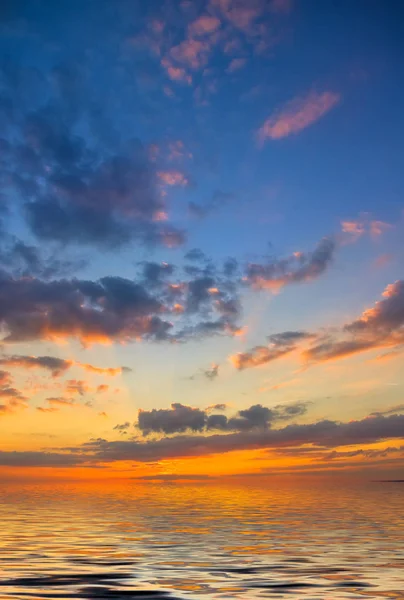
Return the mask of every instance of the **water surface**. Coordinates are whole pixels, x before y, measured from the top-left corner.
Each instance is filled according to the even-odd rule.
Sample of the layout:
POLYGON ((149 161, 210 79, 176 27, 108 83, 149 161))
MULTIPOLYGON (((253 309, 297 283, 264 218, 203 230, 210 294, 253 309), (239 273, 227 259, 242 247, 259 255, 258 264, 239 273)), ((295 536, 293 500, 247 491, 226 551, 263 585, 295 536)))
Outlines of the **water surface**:
POLYGON ((94 599, 191 598, 290 598, 354 599, 379 598, 404 599, 404 484, 371 483, 364 485, 316 484, 234 484, 110 483, 99 484, 2 484, 0 491, 0 600, 60 598, 94 599))

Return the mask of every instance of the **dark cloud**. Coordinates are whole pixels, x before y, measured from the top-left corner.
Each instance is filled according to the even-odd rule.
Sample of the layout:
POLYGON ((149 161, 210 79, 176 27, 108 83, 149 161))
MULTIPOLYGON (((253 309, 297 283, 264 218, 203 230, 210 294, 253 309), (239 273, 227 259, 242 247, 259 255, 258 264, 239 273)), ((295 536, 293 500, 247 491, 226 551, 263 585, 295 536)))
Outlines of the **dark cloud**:
POLYGON ((14 277, 0 270, 0 321, 4 335, 3 341, 12 342, 40 339, 76 338, 85 343, 108 341, 133 341, 139 339, 185 341, 189 339, 221 334, 236 335, 239 330, 236 320, 238 316, 238 306, 237 291, 231 283, 222 277, 205 276, 172 282, 173 267, 165 264, 146 263, 138 280, 109 276, 96 281, 80 279, 55 279, 48 281, 33 277, 14 277))
POLYGON ((230 418, 227 423, 227 430, 248 431, 255 429, 265 429, 269 427, 274 419, 274 414, 272 410, 259 404, 251 406, 247 409, 241 410, 236 417, 230 418))
POLYGON ((209 380, 212 381, 218 377, 219 373, 219 365, 217 364, 213 364, 210 368, 203 371, 203 375, 209 380))
POLYGON ((205 428, 206 415, 204 411, 199 409, 183 405, 179 403, 175 403, 171 405, 171 409, 154 409, 150 411, 139 411, 138 420, 138 426, 144 435, 154 432, 162 432, 168 434, 183 432, 189 429, 195 431, 201 431, 205 428))
POLYGON ((207 277, 207 276, 192 280, 188 285, 187 310, 191 312, 198 312, 203 304, 211 301, 211 294, 210 290, 215 287, 215 279, 212 277, 207 277))
MULTIPOLYGON (((301 447, 309 444, 323 453, 344 446, 371 444, 386 440, 402 439, 404 428, 404 415, 368 417, 361 420, 342 423, 325 420, 314 423, 300 425, 294 424, 279 429, 261 428, 244 431, 219 433, 211 435, 177 435, 155 440, 151 439, 147 440, 108 441, 104 439, 93 439, 81 446, 50 452, 0 452, 0 464, 18 466, 53 466, 106 463, 127 460, 145 463, 174 458, 203 456, 242 450, 266 449, 289 454, 307 452, 307 448, 301 447)), ((339 458, 334 453, 330 459, 339 458)))
POLYGON ((301 416, 306 413, 308 408, 309 402, 296 402, 296 403, 285 405, 279 405, 275 406, 274 411, 276 415, 276 420, 289 420, 295 417, 301 416))
POLYGON ((228 420, 226 416, 221 414, 212 414, 207 417, 206 426, 208 430, 224 430, 228 429, 228 420))
POLYGON ((286 285, 314 280, 321 276, 327 269, 331 263, 336 249, 336 244, 331 238, 323 238, 318 244, 314 251, 309 253, 297 252, 292 256, 282 259, 272 259, 263 264, 255 263, 251 263, 247 266, 245 279, 247 283, 259 289, 263 289, 267 288, 275 291, 278 290, 286 285))
POLYGON ((236 259, 232 258, 228 258, 224 263, 223 268, 223 272, 225 276, 231 278, 235 276, 237 272, 238 268, 238 263, 236 259))
POLYGON ((143 264, 143 279, 146 284, 153 287, 160 286, 174 273, 175 269, 173 265, 167 263, 145 262, 143 264))
POLYGON ((198 261, 207 261, 207 258, 205 254, 202 250, 198 248, 194 248, 186 253, 184 257, 187 260, 200 262, 198 261))
POLYGON ((404 413, 404 404, 400 404, 388 408, 382 409, 374 412, 369 416, 374 417, 385 416, 397 414, 404 413))
POLYGON ((219 403, 210 405, 206 408, 206 411, 210 411, 215 410, 220 411, 224 411, 227 409, 228 405, 224 403, 219 403))
POLYGON ((299 342, 315 337, 313 334, 301 331, 288 331, 275 334, 268 337, 268 346, 257 346, 246 352, 239 353, 230 357, 232 364, 239 370, 249 368, 266 364, 294 351, 298 346, 299 342))
POLYGON ((165 438, 158 440, 141 441, 91 442, 80 448, 80 452, 88 453, 93 459, 103 462, 122 460, 131 460, 143 462, 153 460, 207 455, 242 450, 289 447, 298 447, 308 443, 320 447, 334 448, 345 445, 368 444, 390 439, 402 439, 404 428, 404 415, 393 415, 386 417, 376 417, 342 423, 326 420, 304 425, 289 425, 280 429, 261 428, 248 431, 209 435, 183 435, 165 438))
POLYGON ((49 370, 54 378, 62 374, 72 366, 72 361, 71 361, 49 356, 42 356, 38 357, 19 355, 13 355, 0 358, 0 365, 30 369, 31 368, 43 368, 49 370))
POLYGON ((139 337, 161 338, 166 336, 171 325, 161 320, 158 314, 162 308, 160 302, 148 294, 142 286, 126 279, 115 277, 106 277, 96 282, 81 280, 57 280, 47 283, 37 279, 15 279, 0 275, 0 321, 6 333, 5 341, 17 341, 76 337, 84 341, 116 340, 135 339, 139 337))
POLYGON ((65 454, 56 452, 26 451, 16 451, 10 452, 4 451, 0 451, 0 465, 4 466, 19 467, 61 467, 76 466, 81 463, 86 462, 87 458, 76 454, 65 454))
MULTIPOLYGON (((222 414, 209 414, 214 407, 209 407, 205 410, 191 407, 179 403, 171 404, 171 409, 154 409, 150 411, 140 410, 138 420, 138 427, 144 435, 154 432, 167 434, 180 433, 190 430, 199 431, 216 429, 226 431, 249 431, 257 429, 265 429, 271 427, 272 423, 280 420, 291 419, 306 413, 306 405, 302 403, 298 405, 280 405, 272 409, 257 404, 238 412, 236 416, 229 418, 222 414)), ((219 405, 218 410, 224 410, 225 405, 219 405)))
POLYGON ((4 235, 0 249, 0 266, 10 272, 16 277, 38 277, 42 279, 50 279, 56 277, 66 276, 85 267, 87 263, 86 259, 61 259, 56 256, 57 252, 51 253, 44 257, 38 247, 30 245, 12 236, 4 235))
POLYGON ((120 423, 122 424, 118 424, 112 428, 120 433, 128 432, 126 431, 131 427, 131 423, 127 421, 128 422, 120 423))
MULTIPOLYGON (((33 99, 29 112, 22 102, 17 102, 16 97, 20 92, 14 83, 20 72, 20 66, 10 64, 6 72, 3 66, 3 77, 9 105, 8 116, 9 130, 5 135, 3 146, 7 146, 8 160, 0 164, 1 177, 6 185, 2 187, 8 204, 15 203, 15 197, 20 198, 24 217, 33 234, 41 241, 94 246, 104 249, 116 248, 132 241, 142 245, 163 245, 171 247, 183 244, 186 238, 185 233, 164 221, 166 217, 166 208, 155 165, 151 162, 147 151, 139 140, 118 136, 113 147, 109 147, 92 135, 82 133, 87 130, 94 134, 93 124, 97 112, 86 97, 87 93, 81 84, 79 68, 66 64, 56 67, 50 77, 43 77, 42 99, 33 99)), ((61 265, 50 264, 45 266, 50 272, 61 265)), ((98 119, 102 129, 102 114, 98 110, 98 119)), ((33 84, 25 84, 25 95, 33 84)), ((27 255, 20 260, 36 258, 27 255)))

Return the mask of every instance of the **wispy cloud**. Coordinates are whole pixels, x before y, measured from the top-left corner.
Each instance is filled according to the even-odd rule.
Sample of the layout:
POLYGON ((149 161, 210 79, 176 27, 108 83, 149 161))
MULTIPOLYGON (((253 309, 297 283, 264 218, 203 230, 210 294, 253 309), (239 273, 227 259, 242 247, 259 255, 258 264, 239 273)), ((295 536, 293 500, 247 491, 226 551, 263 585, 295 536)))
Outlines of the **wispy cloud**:
POLYGON ((290 101, 285 107, 269 117, 258 131, 258 138, 261 143, 268 139, 277 140, 298 133, 316 122, 337 105, 341 98, 340 94, 328 91, 322 93, 312 92, 307 96, 290 101))

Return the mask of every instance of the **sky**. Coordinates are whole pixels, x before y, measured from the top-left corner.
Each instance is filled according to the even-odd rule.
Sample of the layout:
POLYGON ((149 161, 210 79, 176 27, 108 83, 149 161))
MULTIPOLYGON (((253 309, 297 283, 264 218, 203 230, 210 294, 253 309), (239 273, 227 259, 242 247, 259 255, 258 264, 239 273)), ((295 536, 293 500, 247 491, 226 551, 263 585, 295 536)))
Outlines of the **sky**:
POLYGON ((396 0, 153 0, 82 0, 56 3, 50 0, 5 0, 0 6, 0 478, 68 478, 205 479, 221 477, 338 475, 371 478, 401 478, 404 474, 404 282, 403 77, 403 5, 396 0))

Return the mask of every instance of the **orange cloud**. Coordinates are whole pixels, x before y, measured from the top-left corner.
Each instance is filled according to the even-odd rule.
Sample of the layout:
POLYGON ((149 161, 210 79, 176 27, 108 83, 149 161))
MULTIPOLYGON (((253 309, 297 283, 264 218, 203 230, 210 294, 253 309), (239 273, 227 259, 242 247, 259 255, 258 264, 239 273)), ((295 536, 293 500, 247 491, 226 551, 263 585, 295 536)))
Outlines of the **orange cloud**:
POLYGON ((103 393, 109 390, 109 386, 105 384, 100 384, 102 385, 97 386, 96 392, 99 393, 103 393))
POLYGON ((308 96, 294 100, 288 103, 283 110, 268 118, 258 132, 258 138, 262 142, 269 138, 275 140, 280 139, 299 132, 308 127, 320 119, 336 105, 340 100, 340 95, 333 92, 324 92, 320 94, 312 91, 308 96))
POLYGON ((320 362, 344 358, 358 353, 381 348, 398 348, 404 344, 404 280, 399 280, 387 286, 382 294, 383 299, 376 302, 373 307, 365 310, 359 318, 345 325, 340 332, 304 351, 302 355, 304 360, 320 362))
POLYGON ((121 374, 128 369, 124 367, 110 368, 103 368, 94 366, 90 364, 82 363, 75 363, 86 371, 102 375, 113 377, 121 374))
POLYGON ((250 352, 238 353, 229 357, 230 361, 236 369, 241 370, 266 364, 291 352, 294 348, 286 347, 288 348, 281 348, 260 346, 252 349, 250 352))
POLYGON ((85 381, 72 379, 73 380, 68 380, 65 389, 68 394, 78 394, 82 396, 87 393, 92 391, 92 389, 85 381))

